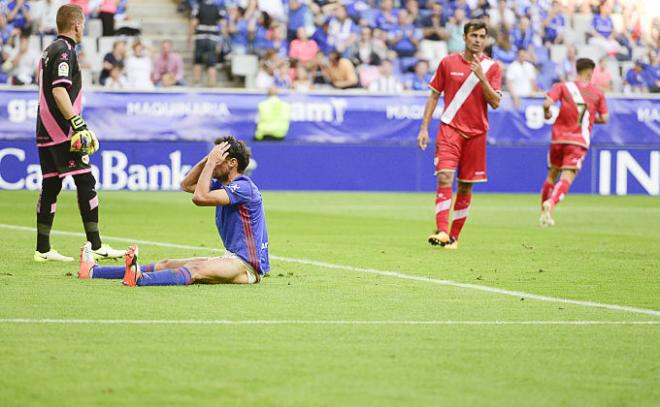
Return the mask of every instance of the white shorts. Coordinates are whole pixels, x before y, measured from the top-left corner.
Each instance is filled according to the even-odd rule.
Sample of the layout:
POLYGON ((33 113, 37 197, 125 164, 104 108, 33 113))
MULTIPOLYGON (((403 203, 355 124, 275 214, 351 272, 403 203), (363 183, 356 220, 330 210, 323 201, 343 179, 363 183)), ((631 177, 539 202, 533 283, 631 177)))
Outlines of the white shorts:
POLYGON ((229 259, 235 259, 239 261, 244 265, 248 280, 248 284, 254 284, 260 282, 261 277, 248 262, 244 261, 241 257, 230 251, 226 251, 222 258, 229 259))

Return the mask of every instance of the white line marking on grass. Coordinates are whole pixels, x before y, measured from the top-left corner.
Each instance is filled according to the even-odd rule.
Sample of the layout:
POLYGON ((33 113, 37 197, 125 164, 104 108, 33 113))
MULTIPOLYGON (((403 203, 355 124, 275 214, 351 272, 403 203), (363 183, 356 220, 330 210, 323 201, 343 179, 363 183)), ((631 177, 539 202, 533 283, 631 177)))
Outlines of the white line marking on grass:
POLYGON ((488 321, 481 321, 477 320, 467 321, 443 320, 102 320, 80 319, 32 319, 9 318, 0 320, 0 324, 88 324, 111 325, 121 324, 134 325, 566 325, 570 326, 581 325, 660 325, 660 321, 656 320, 650 321, 609 321, 587 320, 565 321, 548 320, 516 321, 502 321, 498 320, 488 321))
MULTIPOLYGON (((474 284, 457 282, 450 280, 436 279, 370 268, 361 268, 305 259, 292 258, 270 255, 271 259, 285 262, 361 273, 370 274, 441 285, 488 292, 520 298, 531 299, 547 302, 569 304, 595 308, 600 308, 618 311, 623 311, 654 316, 660 316, 660 311, 657 310, 588 301, 566 299, 497 288, 474 284)), ((133 243, 181 249, 215 251, 224 253, 224 249, 213 248, 134 239, 108 236, 103 235, 104 239, 133 244, 133 243)), ((35 232, 37 228, 4 224, 0 224, 0 228, 23 231, 35 232)), ((60 231, 52 231, 51 234, 78 237, 85 237, 84 233, 60 231)))

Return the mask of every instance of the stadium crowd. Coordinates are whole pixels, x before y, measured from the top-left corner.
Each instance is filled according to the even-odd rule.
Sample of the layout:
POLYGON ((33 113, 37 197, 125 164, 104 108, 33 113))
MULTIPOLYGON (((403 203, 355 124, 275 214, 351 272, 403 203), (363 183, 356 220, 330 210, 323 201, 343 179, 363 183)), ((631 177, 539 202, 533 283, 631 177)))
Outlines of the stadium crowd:
MULTIPOLYGON (((193 51, 193 73, 189 85, 216 86, 216 69, 230 66, 233 57, 255 54, 258 58, 253 87, 264 89, 273 86, 301 91, 326 88, 363 88, 378 92, 399 92, 403 90, 426 90, 432 73, 443 55, 463 50, 463 24, 470 19, 481 19, 490 27, 487 53, 504 66, 506 87, 517 103, 520 97, 539 91, 547 91, 556 81, 575 78, 575 59, 584 55, 599 62, 593 81, 606 92, 643 93, 660 91, 660 16, 644 14, 652 1, 641 0, 255 0, 178 0, 179 11, 191 19, 189 49, 193 51), (201 81, 204 67, 209 79, 201 81)), ((130 25, 117 28, 126 18, 127 0, 71 0, 81 6, 89 19, 99 19, 103 30, 96 35, 115 38, 111 48, 100 61, 87 59, 84 41, 80 51, 81 67, 89 73, 91 82, 114 89, 149 89, 159 86, 186 85, 184 58, 174 50, 172 40, 151 45, 146 31, 144 38, 129 36, 141 33, 130 25)), ((0 82, 17 85, 34 83, 38 57, 46 39, 55 33, 55 10, 68 0, 0 0, 0 82)))

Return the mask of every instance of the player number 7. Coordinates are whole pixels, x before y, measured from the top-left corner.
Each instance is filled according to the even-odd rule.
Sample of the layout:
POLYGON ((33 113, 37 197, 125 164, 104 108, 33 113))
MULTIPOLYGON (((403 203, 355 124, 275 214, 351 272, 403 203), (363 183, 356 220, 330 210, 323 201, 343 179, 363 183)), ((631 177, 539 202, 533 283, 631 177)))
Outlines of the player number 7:
POLYGON ((577 103, 578 115, 578 124, 581 124, 583 120, 585 113, 587 109, 587 104, 585 103, 577 103))

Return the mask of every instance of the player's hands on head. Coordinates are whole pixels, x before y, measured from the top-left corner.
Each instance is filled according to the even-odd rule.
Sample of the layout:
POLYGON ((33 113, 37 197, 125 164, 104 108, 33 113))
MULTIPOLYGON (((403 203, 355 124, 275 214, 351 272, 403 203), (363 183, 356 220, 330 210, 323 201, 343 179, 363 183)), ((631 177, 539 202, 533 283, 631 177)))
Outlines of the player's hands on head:
POLYGON ((419 132, 417 139, 418 147, 423 151, 427 148, 428 144, 428 130, 424 128, 421 128, 419 132))
POLYGON ((216 164, 220 163, 226 159, 228 155, 228 151, 230 147, 229 143, 223 142, 214 147, 211 151, 208 156, 208 161, 212 162, 212 163, 216 164))

